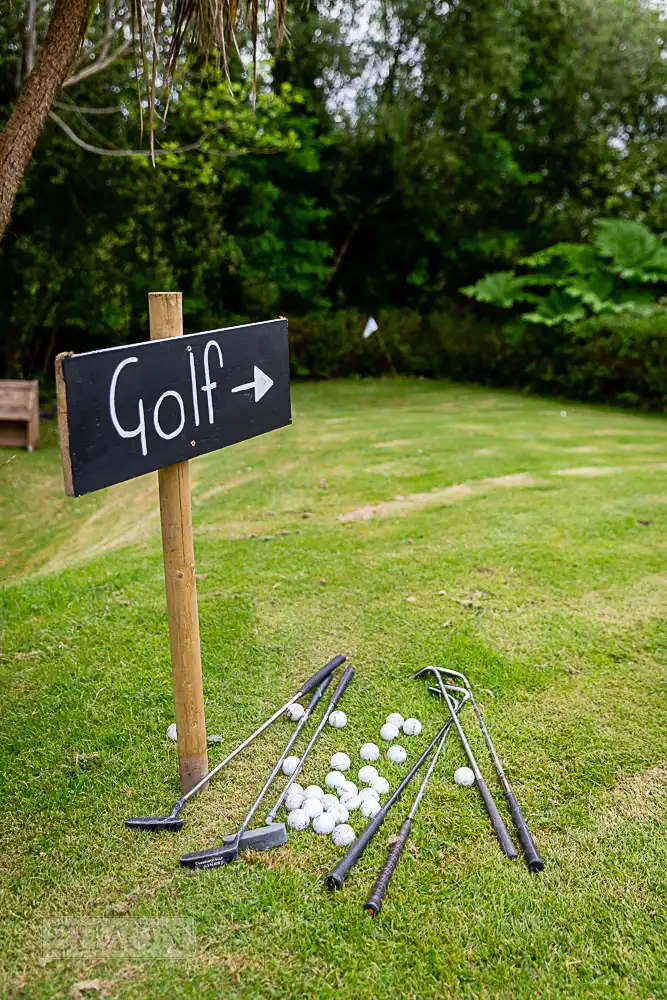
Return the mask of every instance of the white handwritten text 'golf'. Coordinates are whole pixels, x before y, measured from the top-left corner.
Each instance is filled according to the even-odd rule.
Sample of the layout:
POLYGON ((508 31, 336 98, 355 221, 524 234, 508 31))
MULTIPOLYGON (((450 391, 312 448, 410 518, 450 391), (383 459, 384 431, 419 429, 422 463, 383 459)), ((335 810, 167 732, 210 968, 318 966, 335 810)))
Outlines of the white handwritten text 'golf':
MULTIPOLYGON (((153 413, 153 422, 157 435, 164 440, 171 440, 181 432, 185 424, 185 408, 182 396, 174 390, 166 390, 157 400, 153 413), (167 432, 162 429, 159 418, 161 404, 170 396, 176 399, 180 412, 180 422, 174 430, 167 432)), ((130 357, 122 361, 115 370, 110 384, 109 403, 111 419, 115 429, 122 438, 133 438, 139 436, 141 441, 142 455, 147 456, 146 428, 144 404, 141 398, 138 403, 139 423, 136 428, 129 430, 122 427, 116 414, 116 387, 120 373, 126 365, 139 362, 137 357, 130 357)), ((205 382, 200 388, 207 396, 207 403, 209 424, 214 424, 214 415, 212 393, 218 383, 210 379, 209 352, 212 347, 217 351, 220 369, 223 367, 222 351, 217 341, 209 341, 205 346, 203 359, 205 382)), ((189 356, 192 398, 195 425, 199 426, 200 420, 194 356, 191 350, 189 356)))

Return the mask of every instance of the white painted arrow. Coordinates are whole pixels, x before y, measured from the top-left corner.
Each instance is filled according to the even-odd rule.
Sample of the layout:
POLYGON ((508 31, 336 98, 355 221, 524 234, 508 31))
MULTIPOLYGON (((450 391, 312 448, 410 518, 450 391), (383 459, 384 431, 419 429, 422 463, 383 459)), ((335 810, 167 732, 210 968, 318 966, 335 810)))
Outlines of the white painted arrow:
POLYGON ((259 368, 254 365, 254 381, 237 386, 231 389, 232 393, 240 392, 245 390, 254 389, 255 398, 255 402, 259 401, 268 391, 273 386, 274 381, 259 368))

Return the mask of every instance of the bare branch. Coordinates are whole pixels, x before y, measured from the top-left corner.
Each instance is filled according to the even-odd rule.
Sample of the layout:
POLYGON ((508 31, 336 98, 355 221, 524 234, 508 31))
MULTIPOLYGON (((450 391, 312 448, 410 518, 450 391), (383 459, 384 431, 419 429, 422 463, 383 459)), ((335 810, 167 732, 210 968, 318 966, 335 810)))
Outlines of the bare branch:
POLYGON ((209 138, 220 130, 221 126, 217 126, 203 134, 199 139, 192 143, 171 149, 161 148, 155 150, 153 155, 151 150, 107 149, 91 145, 79 137, 55 112, 51 111, 49 116, 76 145, 88 152, 103 156, 124 157, 146 157, 168 155, 175 155, 198 150, 207 154, 221 156, 228 158, 249 155, 274 155, 284 152, 282 148, 271 147, 252 149, 218 150, 201 150, 202 144, 209 138))
POLYGON ((126 40, 112 53, 104 58, 99 58, 78 72, 72 75, 64 82, 63 87, 68 87, 80 82, 85 79, 104 70, 124 54, 129 48, 131 44, 131 40, 126 40))
POLYGON ((28 76, 34 67, 35 61, 37 35, 36 0, 28 0, 26 7, 25 42, 25 75, 28 76))
POLYGON ((83 107, 70 103, 66 103, 55 101, 53 106, 66 110, 71 110, 84 115, 93 115, 114 114, 122 112, 122 106, 100 107, 83 107))
POLYGON ((110 42, 115 30, 112 26, 114 17, 114 0, 106 0, 105 23, 105 34, 102 40, 102 44, 99 58, 106 59, 109 54, 110 42))

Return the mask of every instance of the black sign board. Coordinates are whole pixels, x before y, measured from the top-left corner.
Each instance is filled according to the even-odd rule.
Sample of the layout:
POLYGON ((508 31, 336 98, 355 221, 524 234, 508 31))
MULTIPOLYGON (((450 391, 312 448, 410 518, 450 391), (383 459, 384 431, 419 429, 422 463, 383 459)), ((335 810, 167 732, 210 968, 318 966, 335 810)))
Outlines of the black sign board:
POLYGON ((74 355, 59 355, 57 367, 59 416, 66 492, 75 497, 230 445, 291 423, 287 321, 280 319, 74 355))

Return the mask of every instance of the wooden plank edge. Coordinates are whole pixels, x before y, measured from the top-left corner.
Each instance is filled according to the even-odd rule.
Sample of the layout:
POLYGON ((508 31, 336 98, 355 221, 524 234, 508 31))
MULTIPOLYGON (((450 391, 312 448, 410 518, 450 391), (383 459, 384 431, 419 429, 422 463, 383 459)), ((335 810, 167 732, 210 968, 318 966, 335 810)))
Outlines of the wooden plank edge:
POLYGON ((55 367, 57 398, 57 412, 60 448, 65 490, 67 496, 76 496, 73 483, 71 459, 69 447, 69 435, 66 386, 63 371, 63 360, 73 356, 73 352, 64 352, 57 355, 55 362, 55 367))

